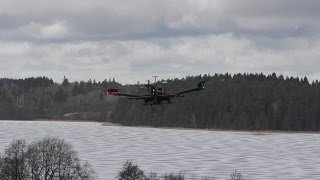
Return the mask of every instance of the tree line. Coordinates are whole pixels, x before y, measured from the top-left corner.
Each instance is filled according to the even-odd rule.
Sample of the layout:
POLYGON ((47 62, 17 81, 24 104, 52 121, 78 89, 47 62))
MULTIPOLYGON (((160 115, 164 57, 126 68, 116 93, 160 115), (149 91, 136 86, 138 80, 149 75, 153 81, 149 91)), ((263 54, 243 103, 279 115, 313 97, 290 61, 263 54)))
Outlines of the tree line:
POLYGON ((0 79, 0 119, 7 120, 11 119, 16 120, 50 119, 88 119, 100 121, 107 119, 115 105, 115 100, 105 97, 104 92, 95 87, 118 87, 120 84, 111 79, 100 82, 92 81, 92 80, 76 82, 70 82, 65 77, 61 83, 55 83, 53 80, 46 77, 31 77, 33 78, 19 79, 12 79, 4 78, 0 79), (64 115, 72 112, 76 116, 66 117, 64 115))
POLYGON ((269 75, 259 74, 227 74, 222 74, 190 76, 180 79, 167 79, 166 88, 173 93, 192 87, 202 80, 208 80, 205 90, 188 94, 183 98, 176 98, 172 100, 172 104, 151 107, 142 105, 144 102, 118 97, 108 97, 96 87, 120 88, 122 92, 128 93, 141 94, 146 90, 144 86, 138 83, 133 85, 123 85, 110 78, 99 83, 94 80, 71 82, 66 78, 59 84, 46 77, 41 77, 21 79, 0 79, 0 119, 65 119, 69 118, 80 119, 88 119, 100 121, 109 121, 125 125, 134 126, 144 125, 158 127, 210 128, 219 129, 267 130, 314 131, 320 130, 320 85, 318 81, 309 82, 307 78, 287 77, 273 73, 269 75), (63 116, 69 113, 71 117, 63 116))
POLYGON ((274 73, 270 75, 258 74, 238 74, 232 75, 227 73, 223 74, 191 76, 181 79, 168 80, 167 85, 174 92, 192 87, 199 82, 203 80, 208 80, 204 91, 188 94, 186 97, 173 99, 173 104, 156 107, 152 109, 145 106, 140 106, 141 102, 129 101, 126 99, 119 99, 111 118, 116 123, 128 125, 144 125, 156 127, 162 126, 171 127, 198 128, 230 129, 253 130, 279 130, 302 131, 316 131, 320 129, 320 85, 318 81, 309 82, 307 78, 284 77, 282 74, 278 76, 274 73))

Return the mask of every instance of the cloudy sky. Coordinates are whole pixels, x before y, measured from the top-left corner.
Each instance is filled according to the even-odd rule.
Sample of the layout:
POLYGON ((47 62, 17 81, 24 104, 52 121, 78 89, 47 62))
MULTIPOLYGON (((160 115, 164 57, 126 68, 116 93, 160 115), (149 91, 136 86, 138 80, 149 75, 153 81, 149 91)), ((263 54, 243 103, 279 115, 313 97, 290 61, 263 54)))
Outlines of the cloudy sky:
POLYGON ((25 1, 17 0, 0 0, 0 77, 23 78, 33 76, 47 76, 60 83, 65 76, 72 81, 95 79, 101 80, 113 77, 122 83, 130 83, 143 82, 155 75, 165 79, 199 74, 261 72, 268 74, 274 72, 288 76, 307 77, 312 80, 320 79, 320 0, 271 0, 267 1, 251 0, 89 0, 29 0, 25 1))

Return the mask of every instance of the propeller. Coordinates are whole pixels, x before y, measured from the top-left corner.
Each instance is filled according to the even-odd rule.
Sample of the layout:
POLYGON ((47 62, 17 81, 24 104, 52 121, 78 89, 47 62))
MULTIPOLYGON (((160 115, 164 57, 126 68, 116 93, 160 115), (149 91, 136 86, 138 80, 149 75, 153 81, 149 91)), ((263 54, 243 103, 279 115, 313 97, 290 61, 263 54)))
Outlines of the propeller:
POLYGON ((99 89, 105 91, 105 95, 107 96, 111 96, 109 95, 113 96, 117 96, 118 92, 120 89, 116 88, 112 88, 100 87, 96 87, 93 89, 99 89))

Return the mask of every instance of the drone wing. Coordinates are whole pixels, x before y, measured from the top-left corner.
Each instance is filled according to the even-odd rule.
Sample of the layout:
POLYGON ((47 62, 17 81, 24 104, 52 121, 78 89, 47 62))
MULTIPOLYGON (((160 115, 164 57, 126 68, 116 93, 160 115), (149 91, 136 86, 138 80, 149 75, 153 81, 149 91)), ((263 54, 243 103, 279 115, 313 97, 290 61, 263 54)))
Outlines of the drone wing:
POLYGON ((196 91, 204 90, 205 88, 205 82, 208 80, 204 80, 204 81, 199 82, 196 86, 195 88, 189 89, 174 93, 174 97, 184 97, 181 95, 196 91))
POLYGON ((133 99, 138 100, 142 99, 140 100, 150 100, 154 98, 151 96, 140 96, 138 97, 131 97, 127 98, 131 100, 133 99))
MULTIPOLYGON (((150 100, 154 99, 154 97, 150 95, 139 95, 133 94, 119 93, 119 89, 113 89, 101 88, 97 88, 105 90, 106 96, 120 96, 129 97, 129 99, 133 99, 140 100, 138 99, 146 100, 150 100)), ((167 93, 159 95, 157 95, 157 97, 166 99, 167 98, 179 97, 183 97, 183 94, 185 94, 196 91, 204 90, 205 88, 205 82, 208 80, 206 80, 199 82, 196 86, 196 87, 189 89, 177 92, 172 94, 173 93, 167 93)))

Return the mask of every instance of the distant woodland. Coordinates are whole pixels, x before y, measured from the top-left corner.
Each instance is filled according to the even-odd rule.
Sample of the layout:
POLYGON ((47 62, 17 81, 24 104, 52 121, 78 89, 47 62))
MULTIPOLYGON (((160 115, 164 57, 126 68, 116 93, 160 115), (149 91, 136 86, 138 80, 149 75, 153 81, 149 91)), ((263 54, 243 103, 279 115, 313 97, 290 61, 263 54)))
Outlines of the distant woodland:
POLYGON ((93 80, 77 82, 69 82, 66 77, 61 83, 55 83, 50 79, 46 77, 19 79, 0 79, 0 119, 6 120, 15 119, 23 120, 40 119, 78 119, 100 121, 107 121, 132 126, 175 127, 256 130, 275 130, 316 131, 320 129, 320 85, 319 81, 311 82, 306 78, 285 77, 274 73, 270 75, 258 74, 238 74, 232 75, 227 73, 223 74, 191 76, 181 79, 168 79, 166 86, 169 91, 175 92, 192 87, 202 80, 207 79, 206 90, 188 94, 183 98, 175 98, 171 104, 150 107, 143 105, 143 102, 119 97, 106 97, 102 91, 94 87, 120 88, 122 92, 138 94, 146 91, 141 84, 129 85, 123 85, 110 78, 101 82, 93 80))
POLYGON ((96 88, 97 87, 120 87, 121 85, 110 79, 98 83, 94 81, 90 80, 86 82, 83 81, 70 83, 66 77, 61 84, 52 82, 54 81, 46 77, 39 77, 33 78, 19 79, 8 79, 4 78, 0 79, 0 119, 5 120, 24 120, 47 119, 54 119, 58 120, 69 119, 105 121, 110 115, 116 103, 117 98, 107 97, 105 96, 103 91, 96 88))

